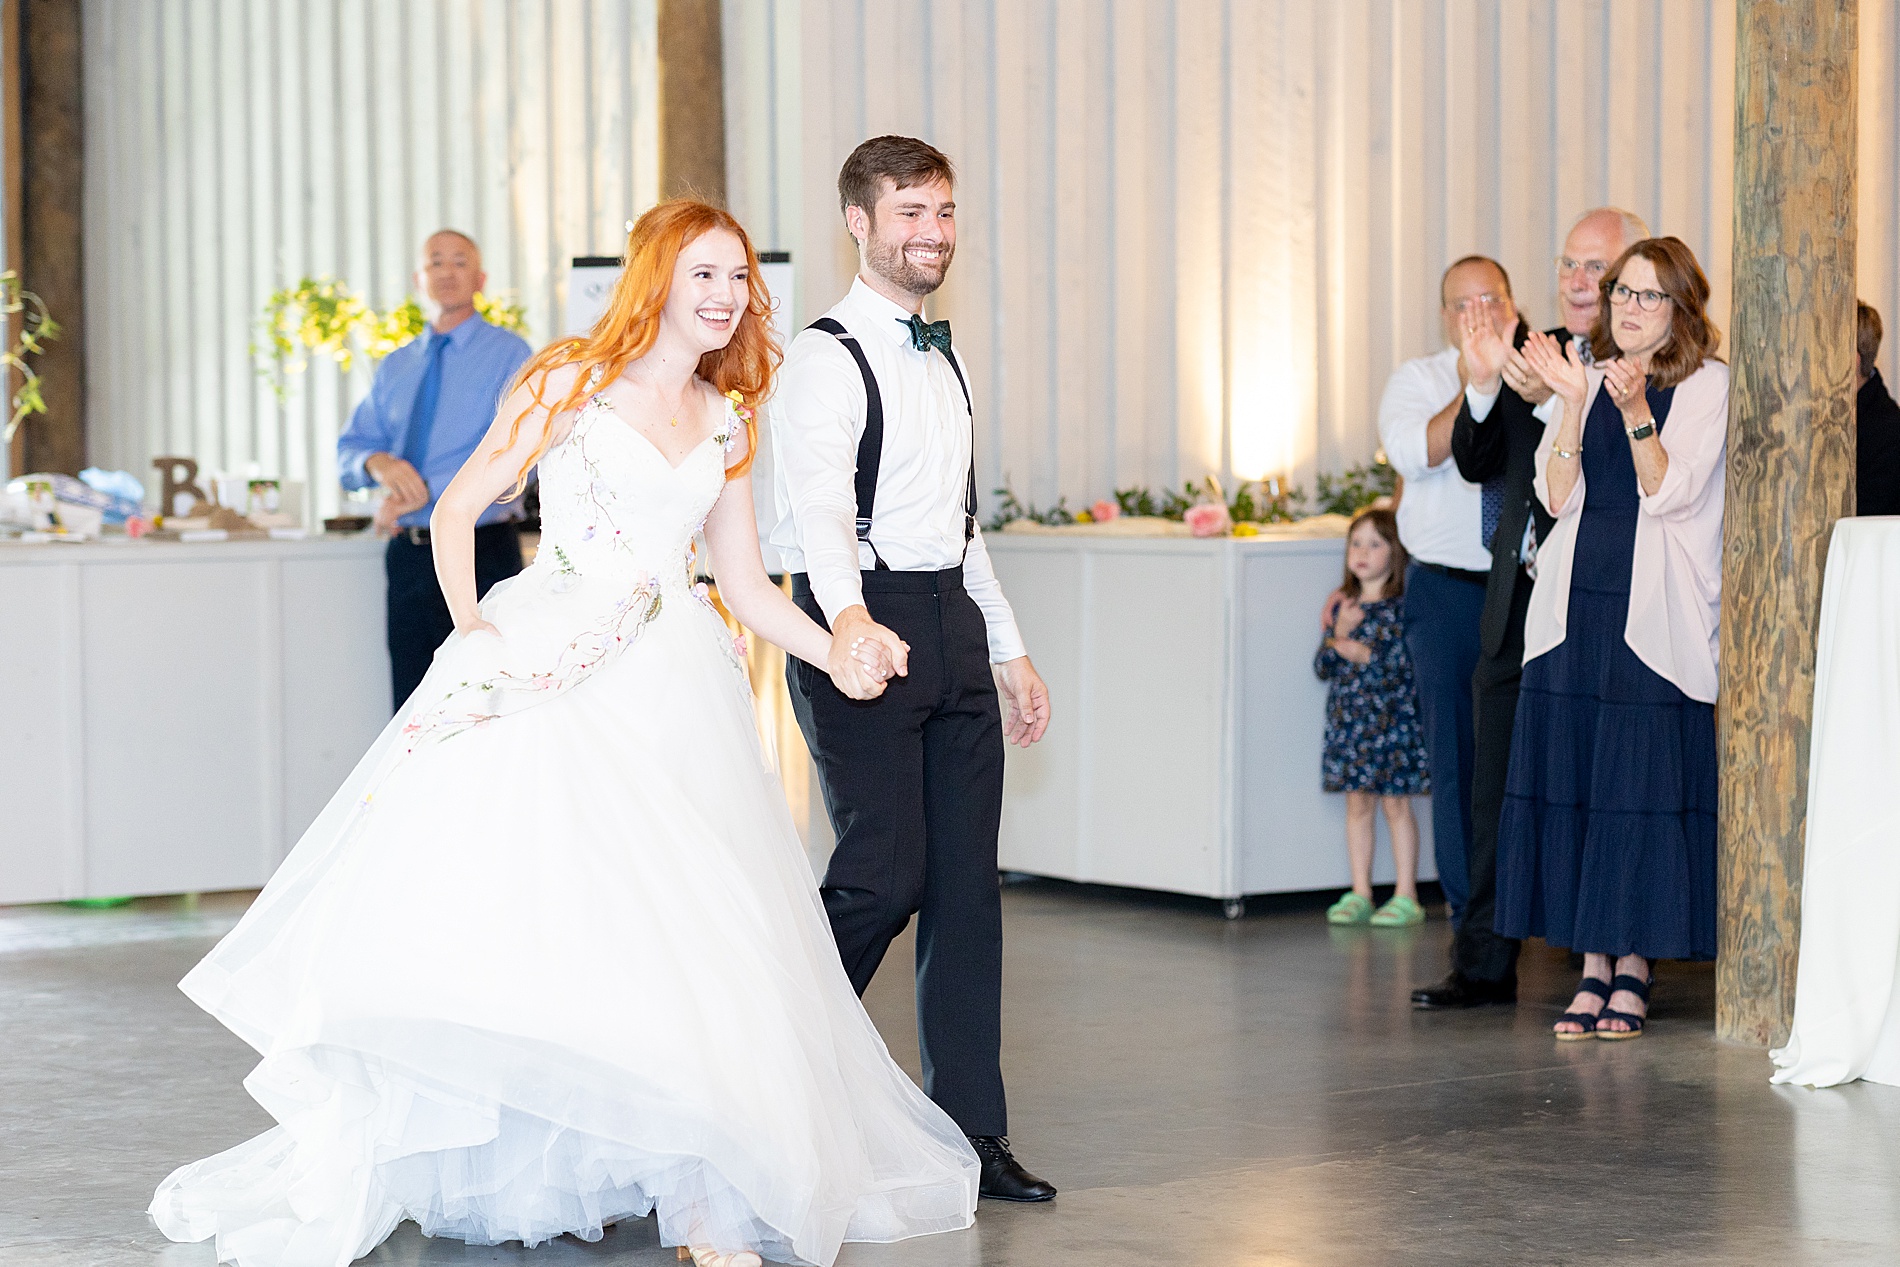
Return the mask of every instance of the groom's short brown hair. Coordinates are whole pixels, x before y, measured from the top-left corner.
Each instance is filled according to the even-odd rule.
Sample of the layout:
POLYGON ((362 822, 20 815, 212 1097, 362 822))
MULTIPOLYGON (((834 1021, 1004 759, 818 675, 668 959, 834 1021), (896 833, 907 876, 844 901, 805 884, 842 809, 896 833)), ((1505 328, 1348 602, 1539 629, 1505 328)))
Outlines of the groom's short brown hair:
POLYGON ((865 141, 852 152, 841 169, 838 180, 841 213, 851 206, 858 206, 873 218, 883 179, 889 178, 898 190, 940 181, 954 186, 955 175, 953 164, 947 156, 926 142, 915 138, 887 135, 865 141))

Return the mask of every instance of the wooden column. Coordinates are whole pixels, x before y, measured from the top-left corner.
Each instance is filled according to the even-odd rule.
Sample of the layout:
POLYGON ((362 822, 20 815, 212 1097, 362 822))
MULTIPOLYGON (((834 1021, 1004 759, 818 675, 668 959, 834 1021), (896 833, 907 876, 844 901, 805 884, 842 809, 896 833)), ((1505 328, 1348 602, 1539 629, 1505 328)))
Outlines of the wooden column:
POLYGON ((82 243, 83 121, 80 0, 22 0, 19 6, 20 59, 7 67, 7 74, 18 74, 21 98, 20 175, 21 184, 20 255, 8 261, 20 271, 23 285, 39 295, 62 331, 36 363, 47 413, 30 418, 22 425, 21 470, 76 473, 86 465, 82 243))
POLYGON ((1717 1032, 1722 1039, 1761 1046, 1785 1042, 1793 1012, 1817 627, 1826 547, 1834 520, 1853 512, 1856 282, 1857 0, 1737 0, 1732 363, 1721 640, 1720 950, 1717 965, 1717 1032))
MULTIPOLYGON (((4 267, 18 269, 23 255, 22 218, 22 172, 20 0, 0 0, 0 160, 0 199, 4 199, 4 267)), ((25 434, 16 435, 9 450, 6 475, 25 473, 25 434)), ((0 418, 11 417, 11 396, 23 380, 16 370, 0 376, 0 401, 8 402, 0 418)), ((1 326, 9 347, 22 329, 22 318, 16 314, 1 326)))
POLYGON ((726 177, 721 0, 660 0, 658 10, 660 161, 660 191, 663 198, 687 193, 723 207, 726 201, 726 177))

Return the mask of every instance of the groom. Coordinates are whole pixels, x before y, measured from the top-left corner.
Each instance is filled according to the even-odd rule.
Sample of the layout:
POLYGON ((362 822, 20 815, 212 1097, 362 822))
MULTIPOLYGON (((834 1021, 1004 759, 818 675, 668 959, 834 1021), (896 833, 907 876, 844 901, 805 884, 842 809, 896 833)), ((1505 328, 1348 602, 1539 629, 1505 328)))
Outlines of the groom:
POLYGON ((792 704, 815 761, 837 841, 821 891, 847 974, 862 995, 891 943, 917 914, 916 990, 925 1091, 966 1132, 982 1164, 981 1195, 1024 1203, 1049 1200, 1057 1190, 1021 1167, 1009 1150, 1000 1056, 1002 933, 997 857, 1005 740, 1027 746, 1041 738, 1050 718, 1047 689, 1030 662, 976 526, 972 396, 946 321, 925 322, 922 301, 942 284, 955 250, 954 171, 947 156, 920 140, 886 135, 863 143, 848 158, 839 176, 840 208, 859 249, 860 270, 847 296, 792 342, 773 406, 778 522, 771 536, 792 575, 796 602, 847 644, 880 623, 910 643, 909 668, 876 701, 852 702, 803 661, 787 661, 792 704))

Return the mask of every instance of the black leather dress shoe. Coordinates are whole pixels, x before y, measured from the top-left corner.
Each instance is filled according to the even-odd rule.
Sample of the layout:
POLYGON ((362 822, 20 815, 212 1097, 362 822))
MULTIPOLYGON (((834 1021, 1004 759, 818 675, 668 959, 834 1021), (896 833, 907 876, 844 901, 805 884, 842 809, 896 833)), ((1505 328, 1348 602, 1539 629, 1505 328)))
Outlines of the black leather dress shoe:
POLYGON ((1007 1139, 1000 1137, 972 1137, 968 1139, 981 1162, 980 1197, 1029 1203, 1051 1200, 1058 1192, 1054 1186, 1030 1173, 1013 1157, 1007 1139))
POLYGON ((1439 983, 1412 991, 1411 1000, 1414 1007, 1423 1010, 1462 1009, 1495 1004, 1515 1004, 1517 991, 1515 978, 1497 982, 1476 981, 1454 972, 1439 983))

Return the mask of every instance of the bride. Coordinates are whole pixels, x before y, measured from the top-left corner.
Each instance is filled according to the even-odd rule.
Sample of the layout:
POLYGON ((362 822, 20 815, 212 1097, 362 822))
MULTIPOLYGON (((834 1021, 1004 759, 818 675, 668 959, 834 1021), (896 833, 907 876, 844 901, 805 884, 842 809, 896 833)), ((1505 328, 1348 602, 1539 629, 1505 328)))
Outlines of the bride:
POLYGON ((692 542, 702 528, 725 602, 741 622, 870 699, 908 649, 887 630, 845 649, 771 585, 760 560, 746 472, 777 351, 751 245, 729 214, 681 199, 641 216, 608 311, 587 338, 549 346, 526 365, 480 449, 444 492, 433 520, 437 569, 457 626, 427 676, 229 935, 182 982, 181 989, 262 1055, 244 1085, 279 1125, 165 1179, 149 1211, 172 1240, 217 1239, 217 1257, 249 1267, 336 1267, 369 1252, 407 1218, 427 1233, 479 1244, 601 1236, 604 1225, 655 1212, 662 1240, 704 1267, 754 1267, 759 1257, 830 1265, 844 1240, 888 1241, 972 1224, 979 1165, 959 1130, 894 1064, 846 979, 781 790, 758 740, 742 661, 721 618, 693 585, 692 542), (479 512, 539 464, 544 533, 534 565, 475 602, 471 532, 479 512))

